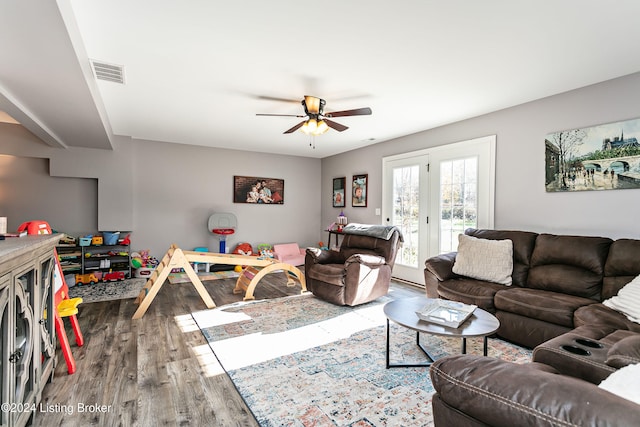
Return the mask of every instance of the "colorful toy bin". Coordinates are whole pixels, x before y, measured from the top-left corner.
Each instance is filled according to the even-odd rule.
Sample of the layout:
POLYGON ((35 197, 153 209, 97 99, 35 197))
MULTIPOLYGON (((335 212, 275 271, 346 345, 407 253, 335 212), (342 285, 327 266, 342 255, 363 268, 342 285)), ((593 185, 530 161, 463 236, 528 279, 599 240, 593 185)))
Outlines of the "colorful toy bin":
POLYGON ((90 237, 80 237, 79 240, 79 246, 91 246, 92 236, 90 237))
POLYGON ((117 245, 120 232, 102 232, 104 241, 105 246, 106 245, 117 245))
POLYGON ((134 274, 136 278, 144 278, 148 279, 154 271, 155 267, 151 268, 146 267, 143 267, 136 269, 134 274))
POLYGON ((149 254, 151 252, 147 249, 131 253, 131 265, 135 270, 134 277, 141 278, 149 278, 156 267, 159 263, 157 259, 149 254))

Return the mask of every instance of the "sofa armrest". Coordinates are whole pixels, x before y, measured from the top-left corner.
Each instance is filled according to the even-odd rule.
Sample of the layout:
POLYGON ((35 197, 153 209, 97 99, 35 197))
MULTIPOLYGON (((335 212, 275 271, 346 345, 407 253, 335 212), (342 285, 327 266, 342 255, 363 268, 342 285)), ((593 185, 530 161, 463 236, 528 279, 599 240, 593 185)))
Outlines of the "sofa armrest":
POLYGON ((425 269, 432 273, 439 281, 444 281, 452 278, 459 277, 452 270, 454 265, 457 252, 451 252, 449 253, 441 254, 430 258, 425 261, 425 269))
POLYGON ((492 358, 472 355, 443 357, 433 364, 430 370, 431 379, 440 399, 449 406, 479 421, 493 426, 506 425, 531 426, 572 425, 636 425, 640 416, 640 405, 624 399, 585 381, 533 368, 529 364, 521 365, 492 358))
POLYGON ((339 252, 331 250, 322 250, 318 248, 306 248, 306 254, 305 263, 309 261, 316 264, 341 264, 345 261, 343 257, 339 252))
POLYGON ((425 286, 427 297, 432 298, 439 298, 438 288, 439 283, 450 278, 458 277, 452 270, 457 252, 450 252, 452 253, 443 254, 430 258, 425 261, 424 278, 425 276, 425 286))
POLYGON ((384 257, 368 254, 354 254, 349 257, 345 262, 345 268, 347 268, 352 264, 356 263, 358 264, 365 265, 370 268, 376 268, 387 263, 384 257))

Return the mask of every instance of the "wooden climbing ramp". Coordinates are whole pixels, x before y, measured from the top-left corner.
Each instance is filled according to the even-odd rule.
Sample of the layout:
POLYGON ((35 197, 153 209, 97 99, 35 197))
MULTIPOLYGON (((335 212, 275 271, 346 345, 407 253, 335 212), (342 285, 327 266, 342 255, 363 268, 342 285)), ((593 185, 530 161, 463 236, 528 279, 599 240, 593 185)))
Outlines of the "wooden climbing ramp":
POLYGON ((216 306, 213 300, 198 277, 182 250, 173 244, 162 259, 142 289, 135 301, 139 306, 133 316, 133 319, 139 319, 144 315, 153 300, 173 269, 182 267, 189 278, 207 307, 212 309, 216 306))
POLYGON ((301 284, 301 293, 307 292, 304 274, 296 267, 268 257, 259 257, 244 255, 211 253, 207 252, 183 251, 173 244, 162 259, 142 289, 135 301, 139 306, 132 319, 140 319, 145 313, 153 300, 173 269, 182 268, 189 278, 207 307, 208 309, 217 307, 190 263, 202 263, 237 265, 246 266, 237 281, 233 292, 237 294, 246 290, 244 300, 254 299, 253 292, 261 278, 270 273, 284 271, 288 276, 288 286, 295 286, 294 278, 301 284))

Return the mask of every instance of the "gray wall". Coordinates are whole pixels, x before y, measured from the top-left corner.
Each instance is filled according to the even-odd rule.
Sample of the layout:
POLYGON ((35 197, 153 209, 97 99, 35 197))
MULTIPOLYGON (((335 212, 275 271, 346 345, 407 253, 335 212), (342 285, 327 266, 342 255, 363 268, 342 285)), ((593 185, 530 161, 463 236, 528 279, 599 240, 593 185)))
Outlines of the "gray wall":
POLYGON ((116 150, 112 151, 85 149, 63 149, 51 148, 20 126, 0 123, 0 154, 10 155, 15 167, 3 165, 0 171, 0 189, 10 187, 13 191, 0 193, 0 216, 9 216, 8 229, 13 230, 25 219, 45 219, 56 229, 74 234, 78 232, 132 230, 133 249, 150 249, 152 254, 161 257, 173 242, 185 249, 203 245, 217 252, 219 245, 217 238, 207 230, 207 220, 213 212, 229 212, 235 214, 238 220, 237 234, 227 238, 227 247, 233 248, 238 242, 269 243, 297 242, 303 247, 317 244, 321 231, 319 202, 321 160, 305 158, 123 139, 115 141, 116 150), (233 175, 243 175, 285 179, 285 205, 253 205, 232 203, 233 175), (47 198, 31 198, 32 192, 40 192, 46 187, 47 198), (51 176, 47 178, 45 170, 48 162, 51 176), (30 165, 27 171, 20 165, 30 165))
POLYGON ((20 157, 0 155, 0 215, 8 218, 7 231, 15 231, 22 222, 33 220, 45 220, 55 229, 60 226, 64 225, 64 231, 73 234, 84 234, 95 231, 97 227, 97 179, 52 178, 49 173, 49 160, 42 158, 20 157), (49 206, 57 208, 43 209, 43 206, 49 206))
MULTIPOLYGON (((132 179, 132 161, 130 145, 117 141, 114 145, 116 150, 100 150, 81 148, 54 148, 47 145, 20 125, 0 123, 0 154, 49 160, 49 177, 80 178, 91 178, 97 180, 97 194, 87 197, 65 195, 64 186, 53 192, 60 204, 51 204, 49 200, 42 202, 42 213, 52 209, 64 212, 66 221, 51 226, 62 231, 76 232, 80 228, 77 224, 89 221, 96 223, 99 230, 106 231, 121 229, 132 229, 132 205, 134 189, 131 185, 132 179), (94 213, 85 213, 83 206, 97 197, 97 204, 87 208, 89 212, 97 212, 97 219, 94 213), (84 219, 81 215, 91 215, 91 219, 84 219), (113 205, 116 199, 119 206, 113 205)), ((0 196, 0 210, 3 206, 24 204, 23 198, 27 198, 35 189, 28 185, 22 183, 14 198, 7 198, 0 196)), ((22 173, 14 168, 6 168, 5 173, 22 173)), ((32 216, 28 211, 19 216, 25 217, 32 216)), ((17 219, 13 217, 8 219, 10 224, 17 219)), ((52 182, 62 182, 52 179, 52 182)))
POLYGON ((375 215, 375 208, 381 207, 382 157, 493 134, 497 135, 495 228, 527 229, 531 231, 640 238, 640 189, 569 193, 546 193, 544 186, 544 139, 546 134, 559 130, 591 126, 640 117, 640 73, 629 76, 559 95, 320 160, 123 139, 114 140, 115 151, 70 148, 58 149, 47 146, 19 125, 0 124, 0 154, 48 160, 51 177, 44 177, 45 163, 25 161, 34 173, 2 166, 0 180, 12 187, 12 191, 0 193, 0 216, 9 216, 9 228, 15 228, 23 219, 51 219, 53 228, 73 232, 95 226, 104 231, 133 230, 132 238, 134 249, 150 249, 155 256, 162 256, 172 242, 185 249, 203 245, 217 251, 218 241, 206 228, 207 219, 213 212, 232 212, 238 217, 238 233, 228 239, 228 248, 245 241, 255 244, 295 241, 304 247, 328 238, 322 231, 341 211, 331 206, 332 178, 363 173, 369 174, 368 208, 352 208, 348 197, 345 212, 352 222, 381 223, 381 217, 375 215), (285 204, 281 206, 260 206, 232 203, 232 175, 246 175, 285 179, 285 204), (37 187, 48 189, 39 195, 40 205, 34 205, 31 195, 40 191, 37 187))
POLYGON ((331 207, 331 193, 332 177, 347 176, 347 183, 353 174, 369 173, 369 199, 367 208, 351 208, 351 198, 347 198, 345 212, 351 222, 382 223, 382 218, 375 215, 375 208, 381 207, 381 191, 382 157, 489 135, 497 134, 495 229, 517 229, 564 234, 598 235, 616 238, 623 237, 640 238, 640 189, 578 192, 570 193, 545 193, 545 162, 544 139, 548 133, 568 129, 587 127, 640 117, 640 73, 628 76, 430 130, 324 159, 322 163, 322 224, 326 225, 334 221, 340 210, 331 207))
POLYGON ((320 192, 320 160, 316 159, 200 147, 152 142, 136 141, 134 145, 134 179, 135 185, 134 210, 134 227, 136 239, 142 242, 154 242, 150 246, 167 249, 172 242, 186 248, 205 246, 217 253, 219 245, 217 237, 207 231, 207 220, 212 213, 232 213, 237 217, 238 227, 235 234, 227 237, 227 247, 233 249, 238 242, 250 242, 254 247, 261 243, 274 243, 296 242, 303 247, 317 244, 320 226, 319 196, 320 192), (284 205, 233 204, 233 175, 284 179, 284 205))

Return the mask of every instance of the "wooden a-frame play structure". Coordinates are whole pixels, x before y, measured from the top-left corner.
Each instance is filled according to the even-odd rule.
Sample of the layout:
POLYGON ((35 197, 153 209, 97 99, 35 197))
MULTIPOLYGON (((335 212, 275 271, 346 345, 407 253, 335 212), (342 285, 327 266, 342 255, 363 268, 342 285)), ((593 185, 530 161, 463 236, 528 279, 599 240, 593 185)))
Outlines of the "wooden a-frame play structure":
POLYGON ((288 279, 287 286, 295 286, 294 276, 301 285, 301 293, 307 292, 305 279, 303 273, 296 267, 268 257, 259 257, 244 255, 189 251, 183 251, 173 243, 142 289, 135 301, 139 306, 132 319, 140 319, 145 313, 173 269, 182 268, 189 278, 207 307, 212 308, 217 307, 190 263, 202 263, 236 265, 245 266, 236 283, 233 293, 238 294, 246 290, 244 300, 254 300, 253 292, 261 278, 270 273, 280 271, 284 271, 288 279))

